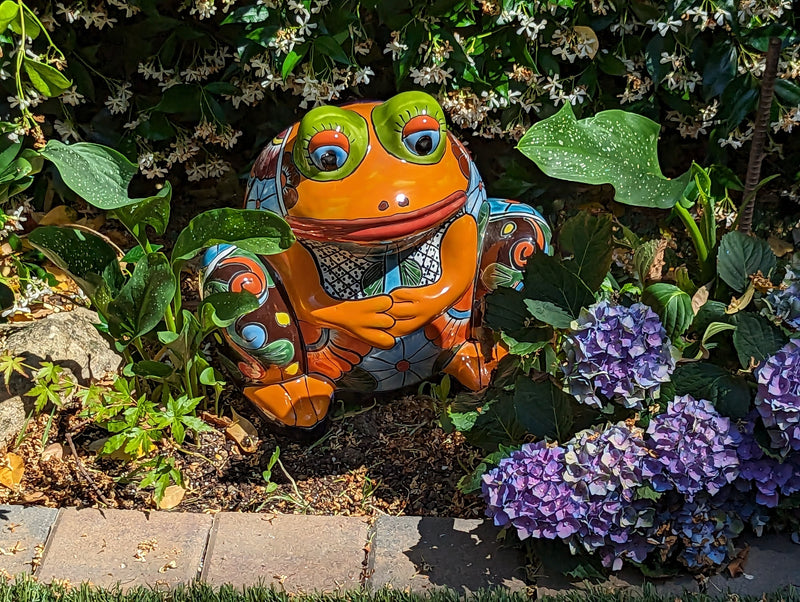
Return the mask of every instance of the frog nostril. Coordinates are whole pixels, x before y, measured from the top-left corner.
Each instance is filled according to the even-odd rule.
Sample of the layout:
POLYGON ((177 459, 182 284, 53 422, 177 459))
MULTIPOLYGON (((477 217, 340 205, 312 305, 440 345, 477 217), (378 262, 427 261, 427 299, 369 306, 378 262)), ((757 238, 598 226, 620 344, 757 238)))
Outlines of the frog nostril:
POLYGON ((408 197, 404 195, 397 195, 396 200, 398 206, 401 207, 405 207, 409 205, 410 201, 408 197))
POLYGON ((383 200, 379 203, 378 208, 380 211, 384 211, 388 209, 389 207, 389 203, 385 200, 383 200))

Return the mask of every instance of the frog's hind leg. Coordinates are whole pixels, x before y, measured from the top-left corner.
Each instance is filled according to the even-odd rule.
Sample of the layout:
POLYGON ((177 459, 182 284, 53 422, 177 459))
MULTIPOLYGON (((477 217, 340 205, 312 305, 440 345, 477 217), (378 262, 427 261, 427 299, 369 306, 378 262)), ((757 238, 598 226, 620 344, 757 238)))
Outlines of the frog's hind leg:
MULTIPOLYGON (((528 259, 533 253, 549 251, 550 229, 543 217, 531 207, 514 201, 488 198, 489 213, 483 240, 478 277, 474 297, 477 301, 486 294, 500 286, 508 286, 518 290, 522 288, 523 271, 528 259)), ((444 368, 444 372, 453 376, 469 389, 478 390, 488 386, 492 372, 508 351, 500 344, 480 344, 485 338, 479 330, 481 311, 477 307, 473 312, 473 335, 455 350, 452 358, 444 368)))
POLYGON ((247 291, 257 296, 260 304, 256 310, 241 317, 224 331, 232 352, 234 362, 245 382, 244 394, 262 414, 282 425, 293 427, 311 428, 323 421, 328 412, 333 395, 334 387, 332 380, 321 374, 308 374, 305 350, 299 324, 288 302, 282 286, 273 276, 266 262, 262 258, 231 245, 219 245, 208 250, 204 259, 204 268, 202 276, 204 296, 219 292, 234 292, 247 291))
POLYGON ((530 256, 539 252, 549 253, 550 228, 542 216, 532 207, 515 201, 499 199, 487 199, 490 210, 482 245, 477 294, 478 298, 500 286, 512 287, 518 290, 522 288, 523 270, 530 256))

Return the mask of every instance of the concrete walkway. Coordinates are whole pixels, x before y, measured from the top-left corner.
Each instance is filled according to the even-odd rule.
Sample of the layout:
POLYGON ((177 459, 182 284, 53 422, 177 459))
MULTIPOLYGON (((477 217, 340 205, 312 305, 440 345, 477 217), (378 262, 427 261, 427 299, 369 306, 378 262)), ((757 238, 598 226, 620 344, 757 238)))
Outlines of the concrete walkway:
MULTIPOLYGON (((341 591, 361 587, 373 588, 388 587, 419 592, 445 586, 464 593, 490 587, 533 592, 525 583, 524 560, 516 549, 496 542, 498 530, 485 521, 460 519, 380 516, 373 521, 359 517, 218 513, 214 515, 172 512, 0 506, 0 570, 8 574, 33 573, 40 581, 66 580, 73 584, 87 581, 102 587, 120 583, 125 589, 142 584, 164 588, 200 579, 217 586, 228 582, 238 587, 260 582, 288 592, 341 591)), ((749 577, 730 580, 715 576, 710 592, 729 590, 752 595, 790 584, 800 585, 800 549, 787 538, 761 538, 753 544, 745 569, 749 577)), ((581 587, 556 576, 538 575, 536 581, 540 595, 581 587)), ((660 584, 665 591, 698 590, 697 581, 685 578, 660 584)), ((614 577, 609 585, 616 587, 635 587, 641 583, 635 576, 624 581, 614 577)))

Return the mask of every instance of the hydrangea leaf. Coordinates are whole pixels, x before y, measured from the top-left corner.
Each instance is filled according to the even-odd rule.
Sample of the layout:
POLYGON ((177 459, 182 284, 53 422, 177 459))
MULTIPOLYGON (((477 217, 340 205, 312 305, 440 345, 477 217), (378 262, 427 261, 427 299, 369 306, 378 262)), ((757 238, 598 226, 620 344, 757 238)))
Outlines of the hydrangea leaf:
POLYGON ((570 436, 573 424, 573 416, 572 407, 578 403, 575 399, 548 380, 536 382, 525 376, 517 378, 514 396, 514 401, 517 416, 528 432, 539 438, 551 438, 563 442, 570 436))
POLYGON ((733 336, 733 341, 741 366, 746 369, 750 367, 752 360, 760 362, 776 352, 786 343, 787 339, 781 330, 775 326, 766 318, 760 315, 752 313, 743 313, 739 316, 733 336))
POLYGON ((559 234, 559 247, 562 255, 571 255, 570 259, 564 262, 565 266, 577 276, 593 291, 598 290, 610 268, 612 262, 613 244, 612 222, 610 214, 596 216, 585 212, 581 212, 565 222, 559 234))
POLYGON ((518 147, 523 154, 535 162, 544 173, 555 178, 590 184, 611 184, 616 189, 615 201, 631 205, 666 209, 673 207, 681 198, 690 178, 689 171, 673 180, 664 177, 658 164, 657 145, 660 127, 657 123, 643 116, 620 110, 603 111, 590 118, 576 120, 571 105, 567 102, 558 113, 533 125, 521 139, 518 147))
POLYGON ((761 239, 746 235, 738 231, 732 231, 722 237, 717 256, 717 266, 719 275, 725 283, 737 292, 743 292, 749 284, 749 276, 759 272, 766 277, 775 268, 777 260, 768 243, 761 239))
POLYGON ((524 295, 528 298, 551 303, 561 308, 574 318, 578 317, 582 308, 591 305, 595 300, 594 292, 575 272, 567 267, 567 262, 557 257, 547 255, 543 253, 535 253, 527 262, 524 283, 524 295))
POLYGON ((504 333, 519 343, 536 343, 543 340, 549 340, 552 336, 552 329, 532 327, 527 325, 531 316, 525 305, 529 300, 525 298, 523 294, 510 288, 498 288, 486 297, 485 323, 493 330, 504 333))
POLYGON ((680 365, 672 375, 671 383, 662 387, 662 397, 669 397, 689 395, 697 399, 706 399, 710 401, 721 415, 733 418, 742 418, 746 416, 750 408, 751 395, 748 385, 743 379, 735 377, 727 370, 707 362, 693 362, 680 365))
POLYGON ((569 314, 559 307, 549 302, 530 299, 525 299, 524 303, 532 316, 539 320, 556 328, 563 329, 569 328, 573 318, 569 314))
POLYGON ((658 314, 669 337, 673 341, 687 330, 693 321, 694 316, 690 296, 675 285, 664 283, 657 283, 647 287, 642 294, 642 302, 648 305, 658 314))

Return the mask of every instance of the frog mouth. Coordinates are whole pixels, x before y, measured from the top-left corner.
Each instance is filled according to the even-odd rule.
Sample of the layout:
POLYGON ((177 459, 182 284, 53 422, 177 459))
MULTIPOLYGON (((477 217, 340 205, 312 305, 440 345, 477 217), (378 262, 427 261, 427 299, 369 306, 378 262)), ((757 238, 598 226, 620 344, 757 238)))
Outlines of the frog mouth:
POLYGON ((386 217, 345 220, 334 219, 330 220, 291 216, 286 217, 288 222, 297 237, 311 240, 345 242, 363 244, 387 242, 420 234, 447 220, 462 208, 466 201, 466 192, 458 191, 426 207, 415 211, 391 215, 386 217))

